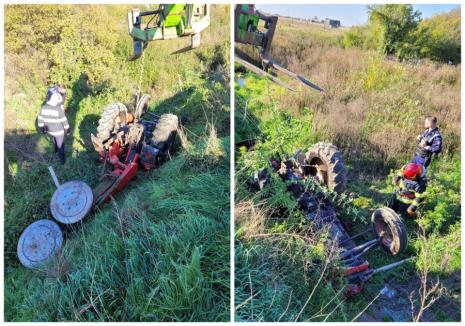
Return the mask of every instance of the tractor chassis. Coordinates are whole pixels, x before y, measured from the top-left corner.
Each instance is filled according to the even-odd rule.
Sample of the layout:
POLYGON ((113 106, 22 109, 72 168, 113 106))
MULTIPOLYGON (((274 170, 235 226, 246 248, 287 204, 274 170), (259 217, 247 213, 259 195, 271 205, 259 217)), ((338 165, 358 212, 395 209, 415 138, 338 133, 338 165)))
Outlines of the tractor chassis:
POLYGON ((100 206, 105 203, 108 202, 113 195, 123 190, 130 181, 136 176, 138 171, 139 155, 131 146, 128 150, 124 162, 121 162, 119 157, 123 154, 123 150, 117 141, 114 143, 108 152, 100 152, 101 154, 100 158, 103 160, 105 165, 108 162, 113 165, 114 169, 109 173, 104 174, 102 179, 98 185, 93 189, 94 197, 94 203, 95 208, 100 206))
MULTIPOLYGON (((403 251, 407 240, 401 245, 393 240, 393 236, 389 228, 379 216, 393 214, 397 216, 390 208, 382 208, 375 210, 372 217, 373 227, 352 236, 348 233, 345 226, 338 217, 331 201, 326 199, 319 194, 306 189, 301 182, 313 176, 302 174, 302 168, 297 168, 296 164, 299 160, 299 151, 295 156, 283 159, 270 158, 270 164, 271 170, 279 174, 283 181, 288 183, 288 190, 298 203, 305 216, 312 224, 316 231, 328 231, 327 247, 337 248, 338 254, 335 258, 343 265, 339 275, 346 278, 348 284, 344 295, 350 296, 360 293, 364 285, 373 275, 390 270, 412 260, 412 257, 374 269, 364 257, 365 254, 374 249, 381 247, 395 255, 403 251), (371 234, 372 238, 359 245, 353 240, 371 234)), ((251 191, 261 191, 269 180, 268 169, 255 173, 250 185, 251 191)), ((236 144, 236 148, 245 147, 250 151, 254 149, 256 140, 247 140, 236 144)))

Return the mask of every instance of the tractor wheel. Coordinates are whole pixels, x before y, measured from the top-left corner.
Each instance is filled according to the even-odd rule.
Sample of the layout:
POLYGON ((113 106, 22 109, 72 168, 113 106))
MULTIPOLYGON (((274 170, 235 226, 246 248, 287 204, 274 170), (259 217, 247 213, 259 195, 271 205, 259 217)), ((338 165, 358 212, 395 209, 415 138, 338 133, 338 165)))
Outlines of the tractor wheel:
POLYGON ((304 175, 312 175, 330 190, 338 192, 344 191, 346 182, 346 171, 345 164, 342 153, 337 148, 337 147, 329 143, 319 142, 309 149, 305 155, 303 165, 302 163, 304 175))
POLYGON ((172 145, 177 132, 178 124, 178 116, 171 114, 162 114, 160 117, 152 134, 152 145, 158 149, 163 153, 168 151, 172 145))
POLYGON ((98 123, 97 132, 97 136, 92 136, 92 140, 94 144, 100 146, 98 147, 103 147, 103 143, 104 143, 115 133, 123 126, 127 123, 127 115, 128 111, 125 105, 121 103, 114 103, 107 106, 104 111, 98 123))
POLYGON ((143 94, 137 103, 134 111, 134 115, 135 119, 139 119, 147 112, 149 104, 150 97, 151 96, 147 94, 143 94))
POLYGON ((375 210, 371 218, 375 234, 380 237, 380 240, 382 247, 393 255, 396 255, 402 252, 406 249, 408 240, 406 227, 397 213, 388 207, 382 207, 382 208, 375 210))

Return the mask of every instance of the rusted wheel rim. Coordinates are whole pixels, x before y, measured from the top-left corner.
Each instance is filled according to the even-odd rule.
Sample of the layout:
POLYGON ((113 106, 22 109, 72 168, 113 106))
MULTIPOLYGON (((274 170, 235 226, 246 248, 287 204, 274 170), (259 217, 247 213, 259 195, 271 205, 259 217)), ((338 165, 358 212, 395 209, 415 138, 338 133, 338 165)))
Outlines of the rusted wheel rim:
POLYGON ((55 192, 52 197, 50 204, 52 215, 59 222, 65 224, 72 224, 80 221, 85 218, 92 208, 93 200, 93 196, 92 189, 85 183, 81 181, 70 181, 61 185, 55 192))
POLYGON ((22 265, 29 268, 34 268, 44 263, 56 253, 61 247, 63 240, 63 234, 58 224, 50 220, 43 219, 35 222, 28 226, 22 233, 18 242, 17 251, 18 257, 22 265))
POLYGON ((375 224, 375 229, 377 234, 380 238, 380 240, 384 246, 391 248, 393 241, 393 236, 388 224, 381 220, 377 219, 374 224, 375 224))
POLYGON ((310 162, 310 166, 314 169, 310 169, 310 173, 312 176, 316 176, 319 180, 320 182, 327 186, 328 186, 328 168, 326 164, 320 159, 319 158, 315 158, 310 162))

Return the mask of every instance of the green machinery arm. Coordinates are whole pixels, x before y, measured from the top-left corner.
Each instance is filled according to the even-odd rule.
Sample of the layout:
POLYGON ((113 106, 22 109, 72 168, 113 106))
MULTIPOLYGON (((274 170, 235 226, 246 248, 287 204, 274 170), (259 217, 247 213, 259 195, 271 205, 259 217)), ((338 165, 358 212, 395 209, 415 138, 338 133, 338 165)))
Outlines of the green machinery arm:
POLYGON ((128 23, 129 33, 133 40, 134 55, 128 60, 136 60, 141 56, 149 41, 160 40, 166 40, 188 36, 191 36, 191 45, 186 50, 197 48, 200 44, 200 32, 207 28, 210 23, 210 9, 208 4, 160 4, 157 10, 144 11, 142 12, 138 9, 133 9, 128 14, 128 23))
POLYGON ((235 27, 234 34, 235 42, 240 43, 253 45, 261 48, 261 57, 267 57, 270 50, 276 27, 277 26, 278 16, 267 16, 256 10, 254 5, 246 5, 236 5, 235 12, 235 27), (264 25, 265 31, 260 31, 258 27, 260 20, 264 21, 264 25))
POLYGON ((276 83, 290 90, 295 90, 265 70, 269 69, 273 69, 290 77, 318 91, 323 92, 324 90, 317 85, 311 82, 304 77, 288 70, 273 60, 269 58, 269 55, 278 20, 278 16, 274 15, 266 15, 255 9, 255 5, 238 4, 235 8, 234 34, 235 42, 254 46, 260 48, 260 58, 262 66, 264 67, 260 68, 251 63, 252 59, 247 54, 237 48, 236 51, 235 61, 248 69, 264 76, 270 79, 276 83), (263 28, 259 28, 260 21, 264 22, 263 28))

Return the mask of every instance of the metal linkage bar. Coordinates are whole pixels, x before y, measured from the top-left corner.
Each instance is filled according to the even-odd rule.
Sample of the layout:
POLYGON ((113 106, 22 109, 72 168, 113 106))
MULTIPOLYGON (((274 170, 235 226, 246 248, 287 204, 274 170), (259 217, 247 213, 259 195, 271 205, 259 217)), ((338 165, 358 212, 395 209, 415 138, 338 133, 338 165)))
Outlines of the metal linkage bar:
POLYGON ((340 245, 341 245, 351 240, 353 240, 359 237, 371 232, 371 229, 368 229, 351 237, 341 242, 340 245))
POLYGON ((300 81, 308 86, 313 88, 321 92, 325 91, 317 85, 311 82, 302 76, 298 75, 295 73, 290 71, 273 61, 265 58, 263 58, 263 62, 267 65, 268 65, 277 70, 289 76, 290 77, 300 81))
POLYGON ((405 263, 414 259, 416 257, 411 257, 407 258, 397 262, 383 266, 374 270, 373 269, 373 274, 374 274, 392 269, 405 263))
POLYGON ((373 243, 363 249, 361 252, 354 256, 350 256, 347 258, 342 260, 347 263, 348 263, 352 262, 357 259, 364 255, 367 252, 373 248, 379 245, 379 242, 375 242, 377 243, 373 243))
POLYGON ((242 59, 237 56, 235 56, 235 61, 249 69, 254 72, 260 75, 262 75, 270 79, 274 82, 287 89, 292 91, 296 91, 288 85, 283 82, 279 79, 275 77, 256 66, 242 59))
POLYGON ((345 251, 341 253, 340 258, 343 260, 354 254, 358 253, 367 247, 371 247, 370 246, 379 242, 379 240, 378 238, 366 242, 349 250, 345 251))
POLYGON ((56 175, 52 166, 49 166, 48 168, 54 183, 57 189, 58 188, 60 187, 60 184, 56 175))

